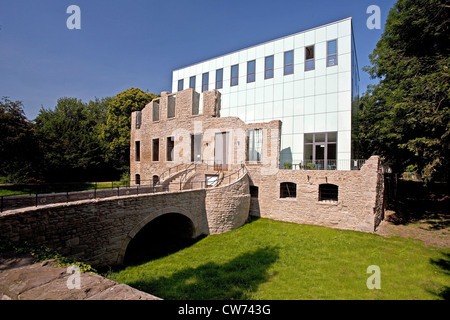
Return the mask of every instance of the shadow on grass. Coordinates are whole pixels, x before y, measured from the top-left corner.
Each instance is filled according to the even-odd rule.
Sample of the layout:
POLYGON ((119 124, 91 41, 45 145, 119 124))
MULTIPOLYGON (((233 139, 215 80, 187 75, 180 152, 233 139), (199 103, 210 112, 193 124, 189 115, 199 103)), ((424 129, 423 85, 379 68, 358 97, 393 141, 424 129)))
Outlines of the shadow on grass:
POLYGON ((440 230, 450 226, 450 215, 448 211, 450 204, 450 197, 448 193, 448 185, 444 183, 436 183, 427 187, 423 186, 422 182, 406 181, 399 181, 398 185, 397 198, 389 203, 388 209, 395 212, 389 216, 388 221, 397 225, 405 225, 420 221, 428 225, 430 230, 440 230))
MULTIPOLYGON (((446 274, 448 276, 450 276, 450 254, 446 253, 443 253, 444 258, 438 259, 431 259, 430 262, 431 264, 440 268, 442 272, 446 274)), ((445 286, 441 288, 439 292, 434 292, 432 293, 436 295, 440 298, 446 300, 450 300, 450 288, 449 286, 445 286)))
POLYGON ((259 285, 269 280, 271 276, 268 272, 269 267, 279 258, 278 248, 271 247, 267 247, 253 252, 243 254, 224 264, 220 264, 209 262, 194 268, 187 268, 170 276, 148 281, 143 280, 127 284, 140 290, 148 292, 167 300, 191 300, 195 299, 202 300, 228 300, 233 299, 244 300, 249 299, 251 293, 255 291, 259 285))

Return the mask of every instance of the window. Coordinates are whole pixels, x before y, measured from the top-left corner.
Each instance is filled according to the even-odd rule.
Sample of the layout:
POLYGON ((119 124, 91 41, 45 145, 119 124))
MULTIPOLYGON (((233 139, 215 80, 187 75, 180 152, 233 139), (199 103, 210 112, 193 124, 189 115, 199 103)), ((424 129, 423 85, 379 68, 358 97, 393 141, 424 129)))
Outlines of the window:
POLYGON ((233 65, 231 68, 231 75, 230 86, 234 86, 238 85, 239 75, 239 65, 233 65))
POLYGON ((284 53, 284 75, 289 75, 294 73, 294 53, 292 50, 284 53))
POLYGON ((174 118, 175 116, 175 103, 176 101, 175 96, 171 95, 172 96, 168 96, 168 100, 167 115, 168 118, 174 118))
POLYGON ((166 161, 174 161, 174 137, 167 137, 167 141, 166 156, 166 161))
POLYGON ((153 121, 159 121, 159 99, 158 101, 154 101, 153 104, 153 121))
POLYGON ((136 114, 135 123, 135 127, 136 129, 140 129, 142 120, 142 113, 141 111, 137 111, 136 114))
POLYGON ((152 179, 153 185, 154 185, 158 184, 159 180, 159 179, 158 175, 153 175, 152 179))
POLYGON ((251 198, 258 198, 259 188, 256 186, 250 186, 250 194, 251 198))
POLYGON ((202 134, 194 134, 196 135, 191 135, 191 162, 201 162, 202 160, 202 134))
POLYGON ((247 161, 261 161, 262 149, 262 136, 263 130, 261 129, 252 129, 247 131, 248 142, 247 149, 247 161))
POLYGON ((330 132, 328 133, 322 133, 304 134, 304 169, 329 170, 336 170, 337 154, 337 132, 330 132))
POLYGON ((222 89, 223 87, 223 69, 217 69, 216 72, 216 89, 222 89))
POLYGON ((338 186, 333 184, 323 184, 319 185, 319 201, 338 201, 338 186))
POLYGON ((152 140, 152 161, 159 161, 159 138, 157 138, 152 140))
POLYGON ((268 79, 273 78, 274 74, 274 57, 273 55, 271 56, 267 56, 265 59, 265 79, 268 79))
POLYGON ((327 67, 334 66, 338 64, 337 53, 337 40, 327 41, 327 67))
POLYGON ((135 177, 135 184, 140 185, 140 174, 136 174, 135 177))
POLYGON ((140 141, 135 141, 135 161, 140 161, 140 141))
POLYGON ((296 184, 294 183, 289 182, 285 182, 280 184, 280 198, 296 198, 296 184))
POLYGON ((256 61, 254 60, 250 61, 248 61, 247 66, 247 83, 255 82, 255 71, 256 61))
POLYGON ((205 175, 206 185, 208 187, 215 186, 213 185, 217 184, 218 180, 219 180, 219 176, 217 175, 205 175))
POLYGON ((190 76, 189 84, 189 88, 191 88, 195 90, 196 82, 196 76, 192 76, 191 78, 190 76))
POLYGON ((314 46, 309 46, 305 48, 305 71, 314 70, 315 68, 314 50, 314 46))
POLYGON ((178 91, 182 91, 184 88, 184 79, 180 79, 179 81, 178 79, 178 91))
POLYGON ((203 73, 202 78, 202 92, 207 91, 208 91, 209 77, 209 73, 207 72, 208 73, 203 73))

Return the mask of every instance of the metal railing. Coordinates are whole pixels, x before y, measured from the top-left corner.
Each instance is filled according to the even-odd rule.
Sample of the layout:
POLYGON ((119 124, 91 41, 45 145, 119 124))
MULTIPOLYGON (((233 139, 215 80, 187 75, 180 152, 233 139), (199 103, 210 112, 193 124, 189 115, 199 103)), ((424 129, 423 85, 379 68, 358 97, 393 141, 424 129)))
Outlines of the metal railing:
MULTIPOLYGON (((190 182, 182 181, 176 182, 170 181, 162 184, 158 181, 155 185, 152 180, 145 180, 139 179, 120 183, 116 181, 117 182, 77 183, 45 184, 28 185, 28 193, 20 193, 0 196, 0 212, 29 207, 38 207, 44 205, 60 203, 65 203, 84 200, 100 199, 104 198, 156 193, 169 192, 174 189, 179 190, 187 189, 192 190, 214 187, 207 184, 206 181, 194 181, 190 182)), ((240 168, 238 171, 226 177, 231 183, 231 177, 235 175, 240 176, 245 168, 240 168)), ((204 163, 208 169, 215 165, 204 163)), ((200 163, 193 166, 198 167, 200 163)))
POLYGON ((308 160, 302 161, 298 164, 286 162, 282 164, 282 169, 303 170, 360 170, 363 165, 365 164, 366 160, 364 159, 353 159, 351 160, 308 160))

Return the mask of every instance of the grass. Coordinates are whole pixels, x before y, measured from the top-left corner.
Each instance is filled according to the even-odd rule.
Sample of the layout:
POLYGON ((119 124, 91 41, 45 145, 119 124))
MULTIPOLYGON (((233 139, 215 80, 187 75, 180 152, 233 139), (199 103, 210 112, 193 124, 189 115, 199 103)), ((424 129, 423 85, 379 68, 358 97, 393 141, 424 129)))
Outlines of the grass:
POLYGON ((132 266, 109 274, 109 278, 168 300, 188 299, 236 299, 255 300, 260 299, 283 300, 308 299, 448 299, 450 286, 450 250, 427 247, 420 242, 404 238, 385 238, 378 235, 351 231, 345 231, 316 226, 302 225, 265 219, 258 219, 236 230, 220 235, 210 235, 189 247, 167 256, 138 265, 132 266), (381 289, 369 290, 366 284, 368 277, 367 268, 372 265, 380 266, 381 273, 381 289))

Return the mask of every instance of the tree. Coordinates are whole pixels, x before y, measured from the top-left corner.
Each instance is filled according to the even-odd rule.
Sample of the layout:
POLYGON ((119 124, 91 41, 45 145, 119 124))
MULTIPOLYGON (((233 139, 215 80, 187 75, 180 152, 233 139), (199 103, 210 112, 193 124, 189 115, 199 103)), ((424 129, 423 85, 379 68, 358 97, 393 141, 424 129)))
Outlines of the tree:
POLYGON ((107 117, 106 123, 103 129, 102 136, 106 146, 107 161, 116 168, 124 172, 128 172, 130 157, 130 141, 131 119, 131 113, 135 111, 140 111, 152 100, 156 97, 154 94, 145 92, 136 88, 130 88, 116 95, 109 105, 106 113, 107 117))
POLYGON ((373 77, 380 79, 379 84, 370 87, 361 100, 361 110, 359 119, 360 141, 360 148, 365 157, 379 153, 397 172, 409 169, 417 170, 427 182, 437 178, 449 180, 450 118, 449 102, 450 98, 450 63, 449 28, 450 10, 445 0, 398 0, 387 19, 384 32, 376 47, 370 56, 371 66, 363 68, 373 77))
POLYGON ((31 122, 27 120, 23 110, 23 105, 21 101, 11 101, 7 97, 3 97, 0 101, 0 176, 6 177, 8 181, 17 183, 22 182, 26 182, 37 175, 37 160, 38 150, 33 135, 33 126, 31 122))
POLYGON ((109 171, 105 163, 104 144, 100 137, 101 129, 106 121, 106 110, 111 98, 97 99, 86 104, 75 98, 59 98, 54 110, 41 109, 38 116, 35 120, 36 130, 36 136, 39 142, 43 154, 44 174, 47 179, 65 181, 103 179, 105 174, 109 171))

